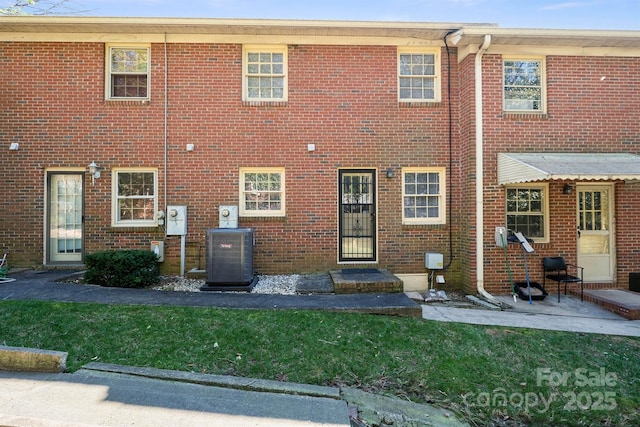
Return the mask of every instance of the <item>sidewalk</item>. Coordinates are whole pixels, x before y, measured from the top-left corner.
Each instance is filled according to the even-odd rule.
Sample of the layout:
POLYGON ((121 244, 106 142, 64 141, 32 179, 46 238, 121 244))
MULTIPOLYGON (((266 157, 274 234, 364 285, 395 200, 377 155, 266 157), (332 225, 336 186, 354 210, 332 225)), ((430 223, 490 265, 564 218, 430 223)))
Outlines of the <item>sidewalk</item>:
POLYGON ((53 374, 8 372, 0 372, 0 425, 23 426, 86 426, 90 425, 117 426, 157 426, 162 427, 225 426, 350 426, 346 402, 339 398, 337 389, 330 389, 324 392, 328 397, 245 390, 188 382, 176 381, 170 378, 158 379, 120 373, 83 369, 72 374, 66 373, 53 374))
POLYGON ((69 271, 41 271, 28 270, 10 275, 16 281, 0 284, 0 300, 46 300, 66 302, 85 302, 115 304, 167 305, 252 309, 292 309, 325 310, 420 317, 428 320, 488 325, 627 336, 640 336, 640 320, 628 320, 592 303, 582 302, 576 297, 563 295, 559 304, 552 294, 543 301, 528 302, 518 299, 516 303, 508 296, 496 297, 511 308, 504 311, 473 308, 461 308, 447 304, 431 303, 419 304, 403 293, 361 294, 321 294, 287 295, 254 294, 243 292, 186 292, 156 291, 144 289, 113 288, 56 282, 70 275, 69 271))
POLYGON ((618 316, 618 319, 609 318, 608 312, 603 314, 608 317, 588 317, 570 312, 563 314, 546 314, 515 310, 511 311, 483 310, 424 305, 423 310, 423 318, 434 321, 453 322, 491 326, 498 326, 549 330, 582 333, 588 333, 623 336, 640 337, 640 321, 628 320, 618 316))
POLYGON ((419 304, 403 293, 361 294, 321 294, 287 295, 256 294, 241 292, 186 292, 156 291, 144 289, 113 288, 57 282, 70 275, 69 271, 41 271, 27 270, 9 276, 17 280, 0 284, 0 300, 48 300, 66 302, 81 302, 153 305, 168 305, 252 309, 292 309, 325 310, 420 317, 428 320, 563 331, 628 336, 640 336, 640 320, 628 320, 592 303, 579 301, 576 297, 563 295, 559 304, 551 295, 542 301, 529 302, 518 299, 516 303, 508 296, 497 297, 506 306, 512 306, 507 310, 470 309, 436 303, 419 304))
POLYGON ((103 287, 94 285, 63 283, 56 281, 70 275, 69 271, 40 271, 28 270, 10 275, 16 281, 0 284, 0 300, 29 300, 117 304, 160 305, 254 309, 293 309, 326 310, 421 317, 421 307, 402 293, 369 294, 285 295, 255 294, 243 292, 187 292, 159 291, 144 289, 103 287))
POLYGON ((503 310, 477 309, 462 308, 440 303, 422 305, 422 317, 429 320, 447 322, 454 322, 490 326, 499 326, 571 332, 640 337, 640 320, 629 320, 610 311, 596 304, 581 301, 579 297, 568 295, 562 295, 559 303, 555 295, 551 295, 541 301, 515 300, 509 296, 497 296, 496 299, 501 302, 504 307, 511 307, 503 310))

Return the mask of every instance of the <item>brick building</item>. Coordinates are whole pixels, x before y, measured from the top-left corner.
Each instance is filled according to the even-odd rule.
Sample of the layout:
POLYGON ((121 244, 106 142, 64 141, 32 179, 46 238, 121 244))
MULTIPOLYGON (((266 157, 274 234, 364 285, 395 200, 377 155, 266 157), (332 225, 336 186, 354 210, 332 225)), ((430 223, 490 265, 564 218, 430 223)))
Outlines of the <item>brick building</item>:
MULTIPOLYGON (((323 271, 349 266, 387 268, 413 288, 426 287, 425 252, 443 253, 447 286, 492 293, 510 292, 504 253, 494 240, 496 226, 519 230, 535 241, 530 261, 532 279, 539 278, 541 256, 561 255, 573 262, 586 263, 585 280, 590 286, 626 287, 629 272, 640 271, 636 238, 640 231, 640 183, 640 32, 619 31, 510 30, 488 25, 367 22, 57 17, 1 17, 0 22, 0 98, 1 180, 0 251, 9 253, 12 266, 43 267, 82 265, 84 254, 106 249, 150 247, 152 241, 164 241, 163 272, 205 267, 205 231, 218 226, 220 206, 238 206, 239 226, 255 229, 254 266, 263 274, 323 271), (166 235, 170 206, 186 206, 187 236, 166 235)), ((507 247, 514 276, 523 276, 520 246, 507 247)))

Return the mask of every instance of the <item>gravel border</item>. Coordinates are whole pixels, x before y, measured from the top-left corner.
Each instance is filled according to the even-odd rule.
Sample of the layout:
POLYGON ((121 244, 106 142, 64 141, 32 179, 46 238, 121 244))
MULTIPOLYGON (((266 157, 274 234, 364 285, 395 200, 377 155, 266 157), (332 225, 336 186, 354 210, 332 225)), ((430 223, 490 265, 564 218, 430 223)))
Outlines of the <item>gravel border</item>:
MULTIPOLYGON (((297 292, 297 286, 301 279, 301 275, 295 274, 293 275, 260 275, 258 281, 250 293, 263 294, 295 295, 297 292)), ((201 292, 200 288, 206 284, 205 279, 194 279, 177 276, 161 276, 161 283, 155 286, 151 287, 151 289, 163 291, 174 291, 201 292)))

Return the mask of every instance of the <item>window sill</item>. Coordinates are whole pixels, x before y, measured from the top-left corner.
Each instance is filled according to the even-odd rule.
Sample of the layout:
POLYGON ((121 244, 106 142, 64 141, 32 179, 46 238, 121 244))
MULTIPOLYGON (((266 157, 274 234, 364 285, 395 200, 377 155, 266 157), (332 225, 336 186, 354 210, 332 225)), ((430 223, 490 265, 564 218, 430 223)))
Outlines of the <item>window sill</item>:
POLYGON ((398 104, 400 108, 432 108, 441 106, 441 102, 437 101, 409 101, 399 100, 398 104))
POLYGON ((106 106, 117 107, 145 107, 150 105, 150 100, 145 99, 127 100, 122 100, 108 99, 104 101, 106 106))
POLYGON ((424 223, 420 224, 416 223, 403 223, 402 225, 402 229, 412 230, 419 229, 424 229, 441 228, 446 227, 446 223, 424 223))
POLYGON ((285 217, 287 216, 239 216, 239 218, 243 221, 250 222, 254 221, 259 222, 285 222, 287 218, 285 217))
POLYGON ((539 112, 541 113, 535 112, 525 112, 521 113, 515 112, 509 112, 503 111, 501 115, 502 119, 515 120, 546 120, 549 118, 547 113, 539 112))
POLYGON ((161 227, 157 225, 135 225, 137 226, 129 225, 112 225, 107 231, 107 233, 117 233, 146 232, 144 233, 151 232, 158 232, 163 231, 161 227))
POLYGON ((277 100, 271 101, 266 100, 256 101, 249 101, 245 100, 241 102, 243 107, 288 107, 288 101, 277 100))

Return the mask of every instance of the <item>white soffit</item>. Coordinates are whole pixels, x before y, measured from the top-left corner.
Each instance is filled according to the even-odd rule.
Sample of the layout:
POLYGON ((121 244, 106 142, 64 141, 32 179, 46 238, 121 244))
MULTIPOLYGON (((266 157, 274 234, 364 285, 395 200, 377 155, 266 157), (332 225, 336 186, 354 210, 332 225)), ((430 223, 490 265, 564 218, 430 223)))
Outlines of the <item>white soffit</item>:
POLYGON ((500 185, 541 181, 558 180, 584 181, 595 180, 614 181, 618 180, 629 181, 640 180, 640 156, 626 153, 498 153, 498 181, 500 185))

